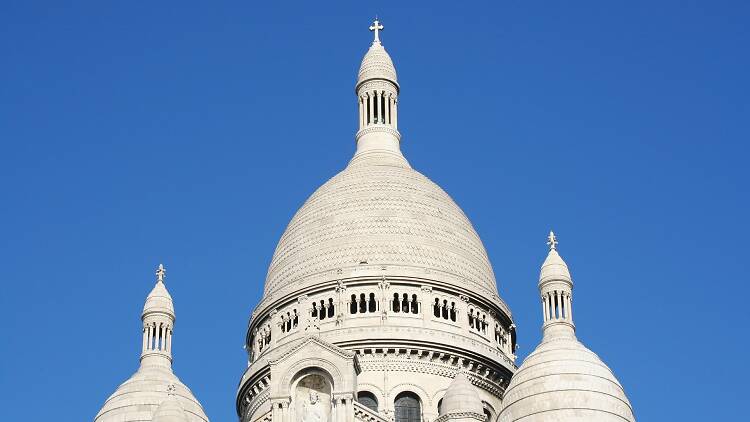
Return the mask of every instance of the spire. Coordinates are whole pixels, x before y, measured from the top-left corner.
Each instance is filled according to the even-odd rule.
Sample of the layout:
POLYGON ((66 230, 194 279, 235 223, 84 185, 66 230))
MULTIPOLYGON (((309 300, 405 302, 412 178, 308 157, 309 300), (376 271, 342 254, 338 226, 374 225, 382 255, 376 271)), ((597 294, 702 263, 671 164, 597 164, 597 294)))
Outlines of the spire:
POLYGON ((355 90, 357 95, 359 112, 358 121, 358 131, 356 135, 357 145, 357 155, 375 151, 392 153, 402 158, 399 146, 401 136, 398 130, 398 95, 400 89, 397 80, 396 70, 391 58, 381 43, 380 34, 384 27, 377 18, 369 28, 374 34, 374 39, 362 61, 355 90))
POLYGON ((164 278, 166 274, 166 271, 163 265, 163 264, 160 263, 155 274, 156 274, 157 278, 157 283, 162 283, 164 282, 164 278))
POLYGON ((556 245, 557 247, 558 242, 555 235, 553 231, 550 231, 548 237, 547 245, 549 246, 550 250, 556 250, 556 245))
POLYGON ((546 241, 550 251, 541 268, 538 287, 540 291, 543 314, 543 328, 544 338, 564 336, 575 336, 575 327, 572 314, 572 292, 573 284, 568 267, 557 251, 558 239, 551 230, 546 241))
POLYGON ((175 320, 175 316, 172 298, 164 283, 166 272, 163 264, 159 264, 155 273, 156 277, 156 284, 146 299, 141 317, 143 322, 141 364, 171 365, 172 357, 171 353, 172 345, 172 332, 175 320))

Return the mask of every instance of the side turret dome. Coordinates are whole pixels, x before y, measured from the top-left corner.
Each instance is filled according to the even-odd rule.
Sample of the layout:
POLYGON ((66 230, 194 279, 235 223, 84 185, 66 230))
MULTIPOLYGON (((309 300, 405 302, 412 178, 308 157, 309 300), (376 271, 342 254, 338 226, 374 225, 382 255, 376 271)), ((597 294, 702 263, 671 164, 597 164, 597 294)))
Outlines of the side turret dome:
POLYGON ((447 416, 453 414, 464 413, 469 412, 483 418, 483 408, 481 400, 476 389, 471 383, 463 371, 459 370, 443 397, 440 409, 440 416, 447 416))
POLYGON ((527 421, 532 422, 573 420, 584 422, 611 422, 635 421, 631 406, 621 385, 610 370, 597 355, 588 349, 575 338, 551 338, 542 342, 525 360, 513 376, 503 399, 504 409, 500 412, 499 422, 527 421))
POLYGON ((623 388, 612 372, 597 355, 588 349, 576 338, 572 309, 572 290, 573 284, 568 267, 556 250, 557 242, 554 233, 550 232, 548 244, 550 251, 542 266, 539 283, 544 318, 542 342, 525 360, 512 377, 503 400, 503 407, 498 418, 498 422, 541 422, 566 421, 595 422, 635 422, 632 408, 623 388))
POLYGON ((164 283, 164 279, 166 272, 163 265, 159 265, 156 272, 157 280, 155 286, 146 299, 141 318, 143 322, 142 335, 142 348, 139 368, 129 379, 120 385, 106 401, 96 416, 93 422, 209 422, 201 405, 186 385, 182 383, 172 370, 172 336, 175 317, 172 299, 164 283))

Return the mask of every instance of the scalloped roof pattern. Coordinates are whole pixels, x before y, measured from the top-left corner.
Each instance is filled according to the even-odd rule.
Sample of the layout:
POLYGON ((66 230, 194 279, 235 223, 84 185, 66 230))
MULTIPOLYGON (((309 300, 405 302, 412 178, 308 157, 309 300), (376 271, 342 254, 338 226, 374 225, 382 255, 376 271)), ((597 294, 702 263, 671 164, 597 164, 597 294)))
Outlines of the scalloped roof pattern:
POLYGON ((142 366, 133 376, 119 386, 116 390, 106 401, 93 421, 98 422, 152 421, 159 406, 169 397, 168 388, 170 384, 175 386, 175 398, 183 409, 188 422, 208 422, 208 418, 201 405, 191 392, 168 367, 160 366, 142 366))
POLYGON ((362 61, 358 75, 357 86, 366 81, 374 79, 384 79, 389 80, 398 85, 395 67, 390 56, 380 42, 374 42, 368 50, 362 61))
POLYGON ((363 262, 373 265, 396 265, 439 270, 456 276, 464 281, 467 287, 492 295, 498 293, 492 268, 480 238, 465 215, 448 194, 422 174, 410 168, 405 161, 372 158, 364 160, 353 160, 347 168, 332 178, 312 194, 292 219, 278 244, 270 265, 265 286, 266 298, 290 283, 299 288, 307 287, 313 281, 305 281, 309 277, 334 270, 355 267, 363 262))

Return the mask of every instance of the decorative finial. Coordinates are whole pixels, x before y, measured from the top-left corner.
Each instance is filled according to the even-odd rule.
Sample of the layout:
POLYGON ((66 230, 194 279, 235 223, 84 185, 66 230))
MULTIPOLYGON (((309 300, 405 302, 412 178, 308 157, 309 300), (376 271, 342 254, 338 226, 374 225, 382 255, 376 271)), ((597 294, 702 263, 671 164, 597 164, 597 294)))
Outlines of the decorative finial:
POLYGON ((376 17, 373 23, 369 28, 370 31, 374 31, 374 42, 376 43, 380 43, 379 35, 379 31, 384 29, 383 25, 382 25, 376 17))
POLYGON ((166 271, 163 265, 164 264, 159 264, 159 265, 156 271, 157 281, 159 283, 163 283, 165 277, 166 271))
POLYGON ((550 250, 556 250, 556 245, 557 247, 558 242, 555 235, 553 231, 550 231, 548 238, 547 244, 550 248, 550 250))

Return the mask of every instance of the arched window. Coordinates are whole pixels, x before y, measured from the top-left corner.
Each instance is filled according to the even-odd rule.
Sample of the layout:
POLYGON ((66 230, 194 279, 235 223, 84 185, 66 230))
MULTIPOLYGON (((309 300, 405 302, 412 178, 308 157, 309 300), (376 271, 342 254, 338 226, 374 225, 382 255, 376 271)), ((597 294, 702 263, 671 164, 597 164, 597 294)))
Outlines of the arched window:
POLYGON ((370 312, 371 313, 376 311, 376 304, 377 304, 374 293, 370 293, 369 296, 368 308, 368 312, 370 312))
POLYGON ((374 412, 378 412, 378 403, 377 399, 373 393, 366 391, 360 391, 357 396, 358 401, 366 407, 374 412))
POLYGON ((421 411, 420 402, 418 396, 411 392, 402 392, 397 396, 394 404, 395 412, 395 422, 421 422, 421 411))
POLYGON ((485 408, 484 407, 483 412, 485 416, 485 422, 492 422, 492 415, 489 409, 485 408))

